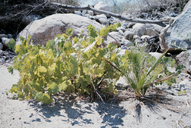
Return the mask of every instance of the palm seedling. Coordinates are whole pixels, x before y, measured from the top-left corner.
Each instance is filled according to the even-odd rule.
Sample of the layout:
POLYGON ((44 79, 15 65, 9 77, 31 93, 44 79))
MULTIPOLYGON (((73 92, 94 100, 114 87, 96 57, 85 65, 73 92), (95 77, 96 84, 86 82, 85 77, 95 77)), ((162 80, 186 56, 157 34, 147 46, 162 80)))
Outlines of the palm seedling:
POLYGON ((138 99, 145 95, 146 92, 149 87, 150 86, 156 84, 160 84, 164 82, 168 84, 170 86, 177 81, 175 77, 182 71, 183 66, 177 66, 176 71, 174 72, 170 72, 169 70, 169 66, 174 67, 175 60, 169 57, 165 57, 166 52, 157 59, 149 54, 145 53, 144 48, 140 51, 138 50, 126 51, 125 56, 124 54, 121 58, 121 60, 123 64, 119 68, 122 74, 125 76, 127 84, 135 90, 136 96, 138 99))

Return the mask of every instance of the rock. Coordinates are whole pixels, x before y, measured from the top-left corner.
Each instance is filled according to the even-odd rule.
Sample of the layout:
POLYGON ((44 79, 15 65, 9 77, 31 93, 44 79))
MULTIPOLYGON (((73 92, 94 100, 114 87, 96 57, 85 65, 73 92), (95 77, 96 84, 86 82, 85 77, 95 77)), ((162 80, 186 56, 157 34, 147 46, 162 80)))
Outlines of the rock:
POLYGON ((55 15, 51 15, 39 20, 37 20, 28 25, 25 29, 20 32, 18 36, 16 41, 16 45, 19 44, 21 44, 21 42, 19 39, 20 36, 27 38, 29 34, 30 35, 32 40, 33 40, 33 44, 38 45, 36 44, 45 45, 48 40, 54 39, 55 35, 65 33, 68 28, 72 28, 74 30, 74 34, 79 34, 82 30, 84 31, 84 35, 88 35, 87 25, 91 25, 95 26, 96 29, 100 29, 104 26, 92 20, 85 17, 80 16, 73 14, 53 14, 55 15))
POLYGON ((87 12, 87 10, 83 10, 82 13, 82 15, 85 15, 87 12))
POLYGON ((128 40, 124 39, 123 39, 121 44, 121 46, 122 44, 121 49, 127 49, 129 47, 134 45, 134 43, 128 40))
POLYGON ((134 30, 126 30, 124 34, 125 39, 130 40, 132 40, 134 35, 136 34, 134 30))
POLYGON ((5 59, 4 58, 0 58, 0 63, 4 63, 5 61, 5 59))
POLYGON ((189 82, 188 79, 185 79, 179 83, 179 90, 181 91, 186 90, 187 87, 189 82))
MULTIPOLYGON (((119 48, 119 53, 116 55, 123 56, 125 54, 126 50, 127 49, 123 49, 119 48)), ((117 84, 117 83, 116 82, 116 84, 117 84)))
MULTIPOLYGON (((101 2, 97 3, 94 7, 96 9, 110 12, 110 8, 107 4, 103 2, 101 2)), ((96 12, 95 12, 95 14, 100 14, 96 12)))
POLYGON ((102 15, 96 15, 96 19, 102 24, 106 25, 107 23, 107 18, 105 14, 100 14, 102 15))
POLYGON ((157 59, 161 57, 162 55, 162 53, 154 52, 149 52, 149 54, 153 56, 157 59))
POLYGON ((172 12, 168 14, 170 17, 175 17, 179 15, 173 12, 172 12))
POLYGON ((123 21, 121 27, 125 28, 126 30, 128 27, 128 22, 124 21, 124 23, 123 21))
POLYGON ((168 46, 168 48, 175 48, 179 46, 182 47, 182 46, 184 47, 186 42, 187 46, 188 44, 187 48, 191 48, 191 39, 190 41, 191 37, 190 35, 191 33, 191 17, 190 19, 191 15, 191 1, 189 1, 185 7, 183 11, 180 15, 176 17, 172 25, 170 26, 165 35, 165 39, 168 46), (184 43, 184 45, 181 44, 184 43))
POLYGON ((122 35, 119 34, 119 32, 112 32, 108 33, 108 34, 106 38, 104 43, 107 45, 110 43, 115 43, 119 48, 121 45, 121 43, 120 43, 122 40, 122 35))
POLYGON ((180 53, 180 54, 175 57, 177 64, 182 65, 184 65, 185 66, 187 71, 190 73, 191 73, 191 50, 186 50, 188 51, 184 51, 180 53))
POLYGON ((0 52, 0 58, 3 54, 3 51, 1 49, 0 52))
POLYGON ((121 22, 119 19, 114 17, 110 17, 109 19, 108 17, 108 22, 111 24, 116 24, 117 22, 121 22))
POLYGON ((26 25, 27 25, 34 21, 42 18, 41 16, 37 15, 29 15, 25 17, 24 17, 22 21, 23 24, 26 25))
POLYGON ((141 37, 143 35, 155 36, 159 34, 162 29, 162 27, 158 25, 150 24, 146 24, 136 23, 133 27, 133 29, 137 35, 141 37))
POLYGON ((2 43, 4 46, 8 46, 8 43, 11 39, 4 37, 0 38, 2 39, 2 43))
POLYGON ((127 27, 130 28, 134 28, 132 27, 136 24, 134 22, 130 22, 127 27))
POLYGON ((141 37, 142 35, 146 35, 146 25, 145 24, 137 23, 133 26, 133 30, 136 32, 134 33, 141 37))
POLYGON ((169 23, 170 21, 176 19, 173 17, 166 16, 161 19, 164 23, 165 22, 169 23))
POLYGON ((0 39, 3 37, 7 37, 7 35, 5 34, 0 34, 0 39))
POLYGON ((88 14, 92 16, 94 16, 94 12, 90 10, 88 10, 88 14))
POLYGON ((119 31, 122 30, 124 33, 126 29, 124 28, 126 27, 119 27, 115 29, 119 31))
POLYGON ((124 32, 121 30, 117 31, 122 35, 124 35, 124 32))
POLYGON ((82 15, 82 12, 80 11, 74 11, 74 14, 81 15, 82 15))
POLYGON ((143 35, 142 37, 141 35, 141 40, 145 41, 146 40, 152 37, 148 35, 143 35))
POLYGON ((7 34, 8 39, 9 38, 13 38, 13 35, 11 34, 7 34))
POLYGON ((3 48, 3 44, 1 42, 0 44, 0 50, 4 49, 3 48))

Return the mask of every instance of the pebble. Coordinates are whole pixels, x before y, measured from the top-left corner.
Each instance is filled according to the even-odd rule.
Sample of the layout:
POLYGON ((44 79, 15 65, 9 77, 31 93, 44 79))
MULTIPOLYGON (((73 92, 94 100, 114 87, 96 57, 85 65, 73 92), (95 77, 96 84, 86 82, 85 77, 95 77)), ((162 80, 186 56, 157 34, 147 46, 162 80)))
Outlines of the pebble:
POLYGON ((0 58, 3 54, 3 51, 1 49, 0 52, 0 58))
POLYGON ((3 48, 3 44, 1 42, 0 44, 0 50, 4 49, 3 48))
POLYGON ((4 58, 0 58, 0 63, 4 63, 5 61, 5 59, 4 58))

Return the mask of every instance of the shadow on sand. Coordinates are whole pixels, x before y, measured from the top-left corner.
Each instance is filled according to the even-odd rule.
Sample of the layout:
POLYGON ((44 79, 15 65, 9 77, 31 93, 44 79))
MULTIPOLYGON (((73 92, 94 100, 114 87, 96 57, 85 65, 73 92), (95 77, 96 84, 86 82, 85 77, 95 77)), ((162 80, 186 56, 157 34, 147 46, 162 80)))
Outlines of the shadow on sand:
MULTIPOLYGON (((93 103, 90 103, 86 101, 80 100, 77 101, 73 99, 68 99, 68 96, 58 96, 55 98, 55 102, 47 105, 37 101, 32 100, 27 103, 36 110, 43 119, 47 122, 52 122, 52 117, 58 117, 62 119, 62 121, 64 121, 68 123, 71 123, 72 126, 78 125, 82 126, 86 124, 94 124, 95 120, 98 119, 97 121, 101 123, 102 124, 101 128, 105 128, 107 126, 117 127, 120 126, 124 126, 122 118, 127 114, 125 109, 124 108, 119 106, 119 103, 112 103, 114 104, 107 103, 103 104, 101 101, 97 101, 93 103)), ((38 122, 42 121, 38 118, 35 119, 31 121, 33 122, 38 122)))

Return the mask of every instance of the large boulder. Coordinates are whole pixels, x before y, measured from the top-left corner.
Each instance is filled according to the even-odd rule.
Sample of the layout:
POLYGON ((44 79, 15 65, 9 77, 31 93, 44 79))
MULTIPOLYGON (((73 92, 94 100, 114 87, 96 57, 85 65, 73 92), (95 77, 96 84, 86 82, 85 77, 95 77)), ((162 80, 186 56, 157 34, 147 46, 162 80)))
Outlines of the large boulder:
POLYGON ((82 30, 84 31, 84 35, 88 35, 87 25, 91 25, 95 26, 96 29, 100 29, 104 26, 88 18, 73 14, 53 14, 55 15, 48 16, 42 19, 38 20, 36 20, 28 25, 25 29, 20 32, 17 38, 16 43, 17 44, 21 44, 21 42, 19 39, 20 36, 27 38, 29 34, 30 35, 32 40, 33 40, 33 44, 36 44, 45 45, 48 40, 54 39, 55 35, 65 33, 68 28, 72 28, 73 29, 75 34, 79 34, 82 30))
POLYGON ((173 23, 169 28, 165 35, 165 39, 167 44, 169 48, 178 48, 176 47, 183 48, 187 47, 190 48, 191 46, 191 17, 190 19, 191 15, 191 0, 190 0, 185 7, 183 11, 180 15, 176 17, 173 23))

